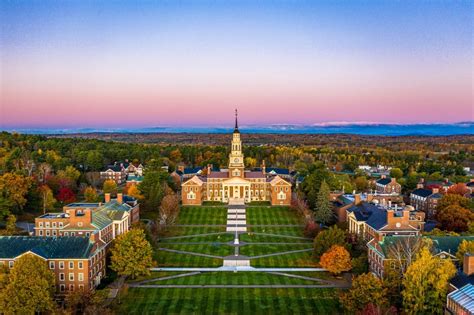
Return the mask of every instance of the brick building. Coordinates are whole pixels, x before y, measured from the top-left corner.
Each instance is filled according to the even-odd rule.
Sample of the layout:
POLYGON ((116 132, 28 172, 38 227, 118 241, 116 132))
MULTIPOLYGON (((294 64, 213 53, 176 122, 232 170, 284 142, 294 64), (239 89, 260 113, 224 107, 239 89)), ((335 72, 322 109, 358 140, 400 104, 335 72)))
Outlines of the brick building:
POLYGON ((382 175, 380 179, 376 181, 376 192, 380 194, 400 194, 401 192, 401 185, 397 182, 396 178, 391 178, 384 175, 382 175))
POLYGON ((74 237, 70 236, 60 237, 9 236, 0 236, 0 264, 13 268, 16 260, 21 256, 27 254, 35 255, 43 259, 50 270, 55 273, 56 291, 60 294, 77 290, 93 290, 99 285, 101 280, 106 275, 106 259, 105 246, 86 237, 74 237))
POLYGON ((292 196, 292 184, 288 179, 278 175, 275 169, 271 169, 273 173, 267 173, 264 160, 260 170, 256 171, 245 171, 244 156, 242 152, 242 145, 236 116, 235 127, 231 144, 231 152, 229 155, 229 162, 228 169, 216 171, 214 171, 209 164, 204 176, 201 171, 199 174, 194 175, 182 184, 181 197, 183 205, 200 205, 204 201, 214 201, 247 203, 253 201, 268 201, 273 205, 290 205, 292 196))

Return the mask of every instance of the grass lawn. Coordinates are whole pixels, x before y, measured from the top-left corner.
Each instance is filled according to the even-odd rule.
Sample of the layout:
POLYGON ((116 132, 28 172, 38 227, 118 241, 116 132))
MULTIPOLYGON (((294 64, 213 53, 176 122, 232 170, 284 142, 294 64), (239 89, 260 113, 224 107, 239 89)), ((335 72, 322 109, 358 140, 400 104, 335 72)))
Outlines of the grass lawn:
MULTIPOLYGON (((248 243, 261 242, 287 243, 307 243, 311 246, 313 242, 311 239, 307 239, 301 238, 301 230, 298 228, 286 228, 282 231, 280 231, 275 228, 268 234, 281 233, 283 234, 275 234, 275 236, 256 234, 251 232, 243 234, 240 234, 240 240, 248 243), (284 235, 284 233, 289 231, 296 235, 284 235), (298 238, 290 237, 285 236, 298 236, 298 238)), ((253 230, 256 228, 252 228, 252 232, 253 230)))
POLYGON ((156 250, 154 254, 154 259, 159 267, 217 267, 222 266, 222 259, 212 258, 199 256, 179 254, 177 253, 156 250))
MULTIPOLYGON (((276 284, 287 285, 317 285, 322 283, 318 281, 309 280, 284 276, 261 272, 205 272, 197 275, 165 280, 160 280, 146 284, 175 285, 210 285, 214 284, 219 285, 223 284, 242 285, 258 285, 271 284, 278 285, 276 284)), ((314 276, 318 279, 323 277, 314 276)), ((293 274, 300 275, 298 272, 293 274)), ((166 275, 160 276, 158 277, 165 277, 166 275)))
MULTIPOLYGON (((232 234, 227 233, 223 232, 218 234, 199 236, 195 236, 189 235, 189 237, 181 238, 172 238, 168 239, 166 238, 160 239, 160 243, 173 243, 194 242, 218 242, 225 243, 234 240, 234 235, 232 234)), ((210 232, 213 233, 215 232, 210 232)))
MULTIPOLYGON (((168 237, 180 236, 184 236, 189 235, 187 236, 195 237, 194 235, 206 234, 211 233, 215 233, 226 232, 226 227, 178 227, 174 226, 174 227, 169 228, 165 231, 161 237, 161 238, 165 239, 168 237)), ((187 239, 182 241, 189 241, 190 238, 186 238, 187 239)))
POLYGON ((301 253, 296 253, 274 256, 254 259, 250 260, 251 266, 256 267, 315 267, 319 267, 315 260, 312 257, 312 252, 299 252, 301 253))
POLYGON ((285 235, 292 236, 303 237, 303 227, 248 227, 247 229, 249 233, 264 233, 278 235, 285 235))
POLYGON ((179 215, 177 224, 202 224, 219 225, 226 224, 227 218, 227 207, 217 207, 195 206, 184 206, 186 207, 181 207, 179 215))
POLYGON ((272 224, 302 224, 300 218, 288 207, 257 207, 248 207, 246 210, 247 220, 247 224, 271 225, 272 224))
POLYGON ((120 304, 115 304, 116 314, 239 314, 336 314, 342 312, 338 300, 338 291, 334 289, 311 289, 297 288, 275 289, 215 289, 211 288, 195 289, 176 289, 166 288, 162 289, 148 288, 130 288, 127 295, 123 298, 120 304))
MULTIPOLYGON (((218 256, 226 256, 234 254, 234 248, 226 244, 221 244, 217 243, 211 244, 190 244, 168 243, 162 243, 158 245, 161 248, 165 248, 169 249, 206 254, 218 256)), ((188 255, 182 254, 184 257, 188 255)))
POLYGON ((257 256, 276 253, 297 250, 301 250, 305 249, 312 248, 312 244, 306 245, 290 245, 266 244, 264 245, 245 245, 240 247, 240 254, 253 257, 253 256, 257 256))

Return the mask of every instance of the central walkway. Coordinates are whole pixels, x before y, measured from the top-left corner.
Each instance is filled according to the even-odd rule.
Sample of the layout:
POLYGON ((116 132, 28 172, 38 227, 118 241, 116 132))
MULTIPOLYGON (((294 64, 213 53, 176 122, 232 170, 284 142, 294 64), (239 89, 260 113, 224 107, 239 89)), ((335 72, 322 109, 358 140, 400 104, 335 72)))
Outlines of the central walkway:
POLYGON ((240 255, 239 250, 240 248, 239 233, 247 232, 246 213, 246 209, 243 200, 238 202, 230 202, 228 207, 227 218, 227 225, 226 232, 234 232, 235 234, 233 245, 235 248, 234 255, 225 257, 223 263, 223 267, 246 267, 250 266, 250 261, 248 257, 240 255))

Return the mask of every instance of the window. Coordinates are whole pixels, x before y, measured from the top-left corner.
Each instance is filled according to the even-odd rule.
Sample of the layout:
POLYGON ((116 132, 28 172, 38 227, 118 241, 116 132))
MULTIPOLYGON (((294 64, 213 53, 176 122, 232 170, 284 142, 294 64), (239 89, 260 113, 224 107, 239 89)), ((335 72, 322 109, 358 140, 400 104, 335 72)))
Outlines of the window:
POLYGON ((84 285, 83 284, 79 284, 79 288, 80 290, 84 290, 84 285))
POLYGON ((65 232, 64 234, 65 236, 69 236, 69 232, 65 232))
POLYGON ((52 233, 53 236, 56 236, 57 235, 57 231, 55 230, 53 230, 52 233))
POLYGON ((74 284, 70 284, 69 287, 69 289, 71 292, 74 291, 74 284))
POLYGON ((46 236, 50 236, 50 230, 46 230, 46 236))
POLYGON ((43 222, 39 222, 39 227, 43 227, 43 222))
POLYGON ((74 263, 75 262, 71 261, 69 263, 69 269, 74 269, 74 263))
POLYGON ((75 236, 75 232, 71 232, 71 236, 75 236))
POLYGON ((60 281, 64 281, 65 279, 65 274, 63 273, 59 273, 59 279, 60 281))
POLYGON ((83 226, 83 223, 82 222, 78 222, 78 226, 81 227, 83 226))
POLYGON ((78 267, 79 269, 83 269, 83 262, 81 261, 78 262, 78 267))
POLYGON ((45 225, 47 227, 49 227, 50 226, 49 222, 46 222, 45 225))
POLYGON ((50 261, 49 264, 49 268, 51 269, 55 269, 55 262, 54 261, 50 261))
POLYGON ((9 261, 9 268, 13 268, 14 261, 9 261))
POLYGON ((78 273, 78 281, 82 281, 80 282, 84 281, 84 274, 82 273, 78 273))
POLYGON ((39 230, 39 236, 43 236, 43 231, 41 230, 39 230))
POLYGON ((53 228, 57 227, 56 226, 56 222, 53 222, 52 225, 53 228))
POLYGON ((60 284, 60 292, 64 292, 65 290, 65 285, 64 284, 60 284))
POLYGON ((69 281, 74 281, 74 273, 69 273, 69 281))
POLYGON ((59 222, 59 227, 62 228, 63 226, 63 222, 59 222))

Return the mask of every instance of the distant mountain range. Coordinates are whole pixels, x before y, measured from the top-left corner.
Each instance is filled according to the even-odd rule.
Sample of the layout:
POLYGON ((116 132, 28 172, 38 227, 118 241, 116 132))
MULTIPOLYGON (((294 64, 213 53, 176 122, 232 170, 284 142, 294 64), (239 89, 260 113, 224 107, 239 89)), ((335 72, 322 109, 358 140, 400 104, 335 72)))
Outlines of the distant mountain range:
MULTIPOLYGON (((267 133, 290 134, 349 134, 366 135, 399 136, 418 135, 434 136, 474 134, 474 122, 447 123, 443 124, 438 123, 400 124, 377 123, 367 122, 328 122, 309 125, 287 124, 258 125, 241 125, 240 130, 247 133, 267 133)), ((5 128, 4 131, 32 134, 67 134, 90 133, 228 133, 232 131, 232 128, 218 126, 198 127, 187 126, 179 127, 166 126, 161 127, 133 128, 5 128)))

